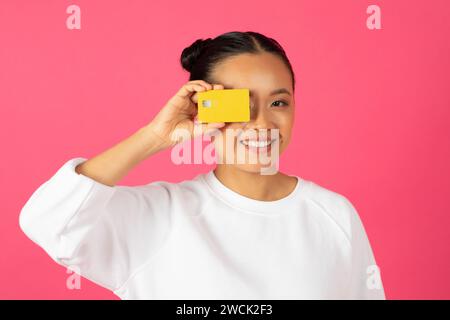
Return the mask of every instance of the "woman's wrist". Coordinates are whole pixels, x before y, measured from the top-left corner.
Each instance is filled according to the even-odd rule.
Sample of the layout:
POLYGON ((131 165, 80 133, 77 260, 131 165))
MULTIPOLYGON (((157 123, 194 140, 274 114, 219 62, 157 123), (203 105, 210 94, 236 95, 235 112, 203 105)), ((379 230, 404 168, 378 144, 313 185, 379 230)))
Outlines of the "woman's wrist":
POLYGON ((169 141, 156 132, 150 123, 139 130, 138 133, 142 135, 142 140, 144 143, 146 152, 146 156, 149 156, 170 147, 171 145, 169 141))

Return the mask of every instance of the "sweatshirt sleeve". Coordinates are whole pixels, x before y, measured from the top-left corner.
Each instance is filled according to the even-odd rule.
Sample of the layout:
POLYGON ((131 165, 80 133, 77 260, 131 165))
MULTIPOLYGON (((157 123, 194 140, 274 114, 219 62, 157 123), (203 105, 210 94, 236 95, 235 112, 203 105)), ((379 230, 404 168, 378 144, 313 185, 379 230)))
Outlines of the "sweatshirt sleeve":
POLYGON ((156 182, 140 186, 107 186, 75 171, 75 167, 87 159, 83 158, 75 158, 68 161, 48 180, 35 191, 20 212, 19 223, 22 230, 31 240, 44 249, 53 260, 66 267, 76 267, 80 275, 112 291, 116 290, 124 284, 128 277, 163 245, 173 225, 170 190, 171 184, 164 182, 156 182))
POLYGON ((350 284, 349 299, 358 300, 385 300, 385 294, 381 277, 381 273, 379 268, 377 265, 369 240, 362 222, 358 213, 352 204, 347 200, 347 205, 349 209, 350 215, 352 254, 352 268, 350 284))

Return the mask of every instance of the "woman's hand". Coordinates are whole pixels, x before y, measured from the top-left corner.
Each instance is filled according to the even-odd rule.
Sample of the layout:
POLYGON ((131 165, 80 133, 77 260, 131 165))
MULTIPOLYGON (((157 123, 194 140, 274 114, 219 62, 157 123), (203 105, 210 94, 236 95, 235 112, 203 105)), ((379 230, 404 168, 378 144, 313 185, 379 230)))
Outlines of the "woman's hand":
POLYGON ((194 80, 188 82, 182 86, 179 90, 166 104, 155 117, 147 126, 151 131, 165 141, 167 147, 170 147, 187 140, 187 139, 196 137, 209 131, 219 128, 224 127, 225 123, 196 123, 197 109, 197 104, 198 100, 197 93, 214 89, 224 89, 223 85, 215 84, 210 84, 202 80, 194 80), (189 133, 188 137, 184 134, 179 135, 177 130, 184 130, 184 133, 189 133))

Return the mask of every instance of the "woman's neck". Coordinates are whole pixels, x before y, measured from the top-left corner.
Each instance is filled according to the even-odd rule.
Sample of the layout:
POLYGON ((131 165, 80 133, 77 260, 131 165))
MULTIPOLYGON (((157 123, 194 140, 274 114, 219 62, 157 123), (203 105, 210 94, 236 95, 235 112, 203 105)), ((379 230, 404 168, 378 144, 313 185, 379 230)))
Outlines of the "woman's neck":
POLYGON ((273 175, 261 175, 260 172, 250 172, 242 170, 232 165, 218 164, 214 170, 214 173, 218 180, 224 185, 235 192, 252 199, 263 201, 273 201, 281 199, 290 194, 295 188, 298 180, 295 178, 279 172, 273 175))

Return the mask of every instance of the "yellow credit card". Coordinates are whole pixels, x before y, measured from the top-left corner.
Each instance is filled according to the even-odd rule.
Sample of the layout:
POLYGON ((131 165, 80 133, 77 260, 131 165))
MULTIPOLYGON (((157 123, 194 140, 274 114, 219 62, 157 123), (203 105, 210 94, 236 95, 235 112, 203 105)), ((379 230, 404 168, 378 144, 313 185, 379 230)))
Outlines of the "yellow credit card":
POLYGON ((215 89, 202 92, 198 92, 198 121, 202 123, 219 122, 246 122, 250 121, 250 108, 249 89, 215 89))

